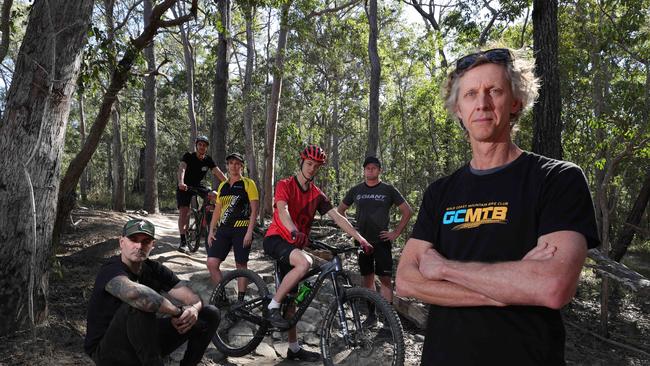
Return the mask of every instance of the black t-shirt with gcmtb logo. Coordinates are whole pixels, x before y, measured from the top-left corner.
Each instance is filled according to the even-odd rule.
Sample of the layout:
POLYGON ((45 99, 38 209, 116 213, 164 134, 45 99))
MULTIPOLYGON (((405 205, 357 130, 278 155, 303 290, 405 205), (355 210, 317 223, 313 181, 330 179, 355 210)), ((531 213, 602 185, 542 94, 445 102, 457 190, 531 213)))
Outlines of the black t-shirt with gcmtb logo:
MULTIPOLYGON (((412 237, 432 243, 434 248, 446 258, 459 261, 497 262, 522 260, 525 254, 535 247, 540 236, 563 230, 574 231, 585 235, 589 249, 599 245, 592 199, 582 170, 574 164, 524 152, 520 157, 502 169, 487 175, 474 175, 467 164, 448 177, 437 180, 430 185, 424 195, 412 237)), ((472 307, 448 307, 431 305, 421 365, 564 365, 565 331, 559 311, 540 306, 472 307)))

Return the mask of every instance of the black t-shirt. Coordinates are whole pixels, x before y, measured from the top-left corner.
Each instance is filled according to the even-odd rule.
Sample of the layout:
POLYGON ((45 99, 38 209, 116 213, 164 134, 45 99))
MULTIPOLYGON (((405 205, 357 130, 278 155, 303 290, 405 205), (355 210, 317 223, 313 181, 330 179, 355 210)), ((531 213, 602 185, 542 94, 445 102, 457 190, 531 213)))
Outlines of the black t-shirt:
MULTIPOLYGON (((469 164, 430 185, 424 196, 411 237, 433 243, 433 247, 448 259, 463 261, 494 262, 519 260, 537 244, 537 239, 542 235, 562 230, 575 231, 585 235, 589 249, 599 245, 592 199, 582 170, 574 164, 525 152, 507 167, 490 174, 480 176, 470 173, 469 164)), ((483 365, 502 364, 525 365, 564 365, 564 351, 565 331, 559 311, 539 306, 475 307, 447 307, 431 305, 421 365, 483 365)))
POLYGON ((188 153, 190 152, 184 154, 181 160, 186 163, 187 167, 185 171, 184 178, 184 183, 189 186, 193 186, 195 187, 200 185, 201 181, 205 176, 207 172, 213 169, 216 165, 212 159, 209 155, 205 155, 204 159, 199 159, 196 153, 188 153))
POLYGON ((89 301, 87 317, 87 329, 84 347, 86 353, 90 355, 98 345, 105 333, 115 313, 123 302, 118 298, 112 295, 105 290, 106 284, 115 277, 123 275, 127 276, 132 281, 137 282, 150 288, 157 292, 166 292, 173 288, 180 280, 173 272, 163 265, 157 262, 147 259, 143 264, 141 273, 137 275, 131 272, 127 266, 122 262, 120 256, 113 256, 101 268, 96 278, 95 285, 89 301))
POLYGON ((376 243, 380 242, 379 233, 388 229, 390 218, 390 210, 393 205, 399 206, 404 202, 404 198, 397 189, 390 185, 383 182, 371 187, 364 182, 355 186, 348 191, 342 202, 347 206, 356 205, 356 213, 357 227, 359 231, 365 239, 372 243, 376 243))

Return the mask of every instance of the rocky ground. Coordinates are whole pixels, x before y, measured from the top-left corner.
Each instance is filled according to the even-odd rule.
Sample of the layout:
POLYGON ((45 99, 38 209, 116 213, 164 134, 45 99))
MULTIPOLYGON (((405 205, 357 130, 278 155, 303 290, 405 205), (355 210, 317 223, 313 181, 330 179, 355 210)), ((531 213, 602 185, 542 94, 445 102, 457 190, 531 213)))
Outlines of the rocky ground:
MULTIPOLYGON (((0 365, 92 365, 91 361, 83 352, 82 346, 85 333, 85 312, 95 275, 103 260, 117 252, 117 236, 122 225, 128 217, 137 215, 105 211, 77 210, 74 214, 74 219, 83 219, 76 227, 65 235, 62 245, 58 250, 50 281, 50 316, 47 323, 39 327, 33 332, 20 332, 0 338, 0 365)), ((599 339, 598 280, 587 270, 576 298, 564 311, 567 327, 567 364, 575 365, 650 365, 650 300, 620 290, 616 295, 609 328, 610 338, 606 340, 599 339)), ((192 255, 176 252, 176 215, 155 215, 148 218, 156 223, 159 235, 153 257, 170 267, 182 278, 190 281, 195 289, 207 301, 212 289, 205 265, 205 255, 203 249, 192 255)), ((286 335, 278 333, 265 339, 255 352, 244 357, 226 358, 211 344, 201 365, 301 365, 301 363, 284 360, 287 348, 286 335)), ((424 335, 414 324, 403 318, 406 348, 406 365, 418 365, 424 335)), ((301 339, 309 350, 319 351, 317 330, 321 319, 317 316, 305 316, 299 326, 301 339)), ((249 266, 268 278, 272 278, 270 260, 261 253, 261 241, 257 237, 249 266)), ((183 354, 181 349, 168 358, 168 365, 177 364, 183 354)), ((318 299, 311 305, 319 312, 328 300, 318 299)), ((222 266, 226 270, 234 268, 231 255, 222 266)), ((345 265, 352 265, 356 261, 348 260, 345 265)))

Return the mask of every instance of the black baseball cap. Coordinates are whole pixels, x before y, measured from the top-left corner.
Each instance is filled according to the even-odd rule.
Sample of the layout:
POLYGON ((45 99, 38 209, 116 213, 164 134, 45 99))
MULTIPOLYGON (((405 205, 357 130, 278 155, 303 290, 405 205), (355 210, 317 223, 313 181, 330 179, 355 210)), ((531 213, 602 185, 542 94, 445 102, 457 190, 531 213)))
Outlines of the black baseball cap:
POLYGON ((233 152, 226 157, 226 162, 227 162, 232 159, 234 159, 238 160, 243 164, 245 163, 244 159, 242 155, 236 152, 233 152))
POLYGON ((142 219, 133 219, 126 222, 123 228, 122 236, 127 237, 136 234, 141 233, 145 234, 149 236, 153 239, 155 239, 155 227, 150 221, 142 219))
POLYGON ((370 156, 366 157, 363 163, 363 167, 365 168, 368 164, 374 164, 381 168, 381 164, 379 159, 377 157, 373 156, 370 156))

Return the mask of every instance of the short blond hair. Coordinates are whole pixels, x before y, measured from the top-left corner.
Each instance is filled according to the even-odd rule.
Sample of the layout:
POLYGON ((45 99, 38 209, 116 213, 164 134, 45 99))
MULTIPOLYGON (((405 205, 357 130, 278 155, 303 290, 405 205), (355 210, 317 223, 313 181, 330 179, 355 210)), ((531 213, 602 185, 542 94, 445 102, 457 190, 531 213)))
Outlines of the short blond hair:
POLYGON ((452 116, 456 116, 456 107, 458 99, 459 85, 460 78, 469 70, 483 64, 489 63, 493 63, 504 66, 506 72, 506 76, 510 84, 513 97, 521 102, 521 109, 517 112, 510 115, 510 122, 511 128, 522 115, 531 109, 537 98, 540 83, 538 78, 534 75, 535 63, 534 58, 522 49, 512 49, 508 48, 511 56, 511 62, 503 63, 492 62, 483 55, 478 56, 475 62, 470 66, 459 72, 454 68, 448 75, 443 90, 443 95, 445 102, 445 107, 452 116))

